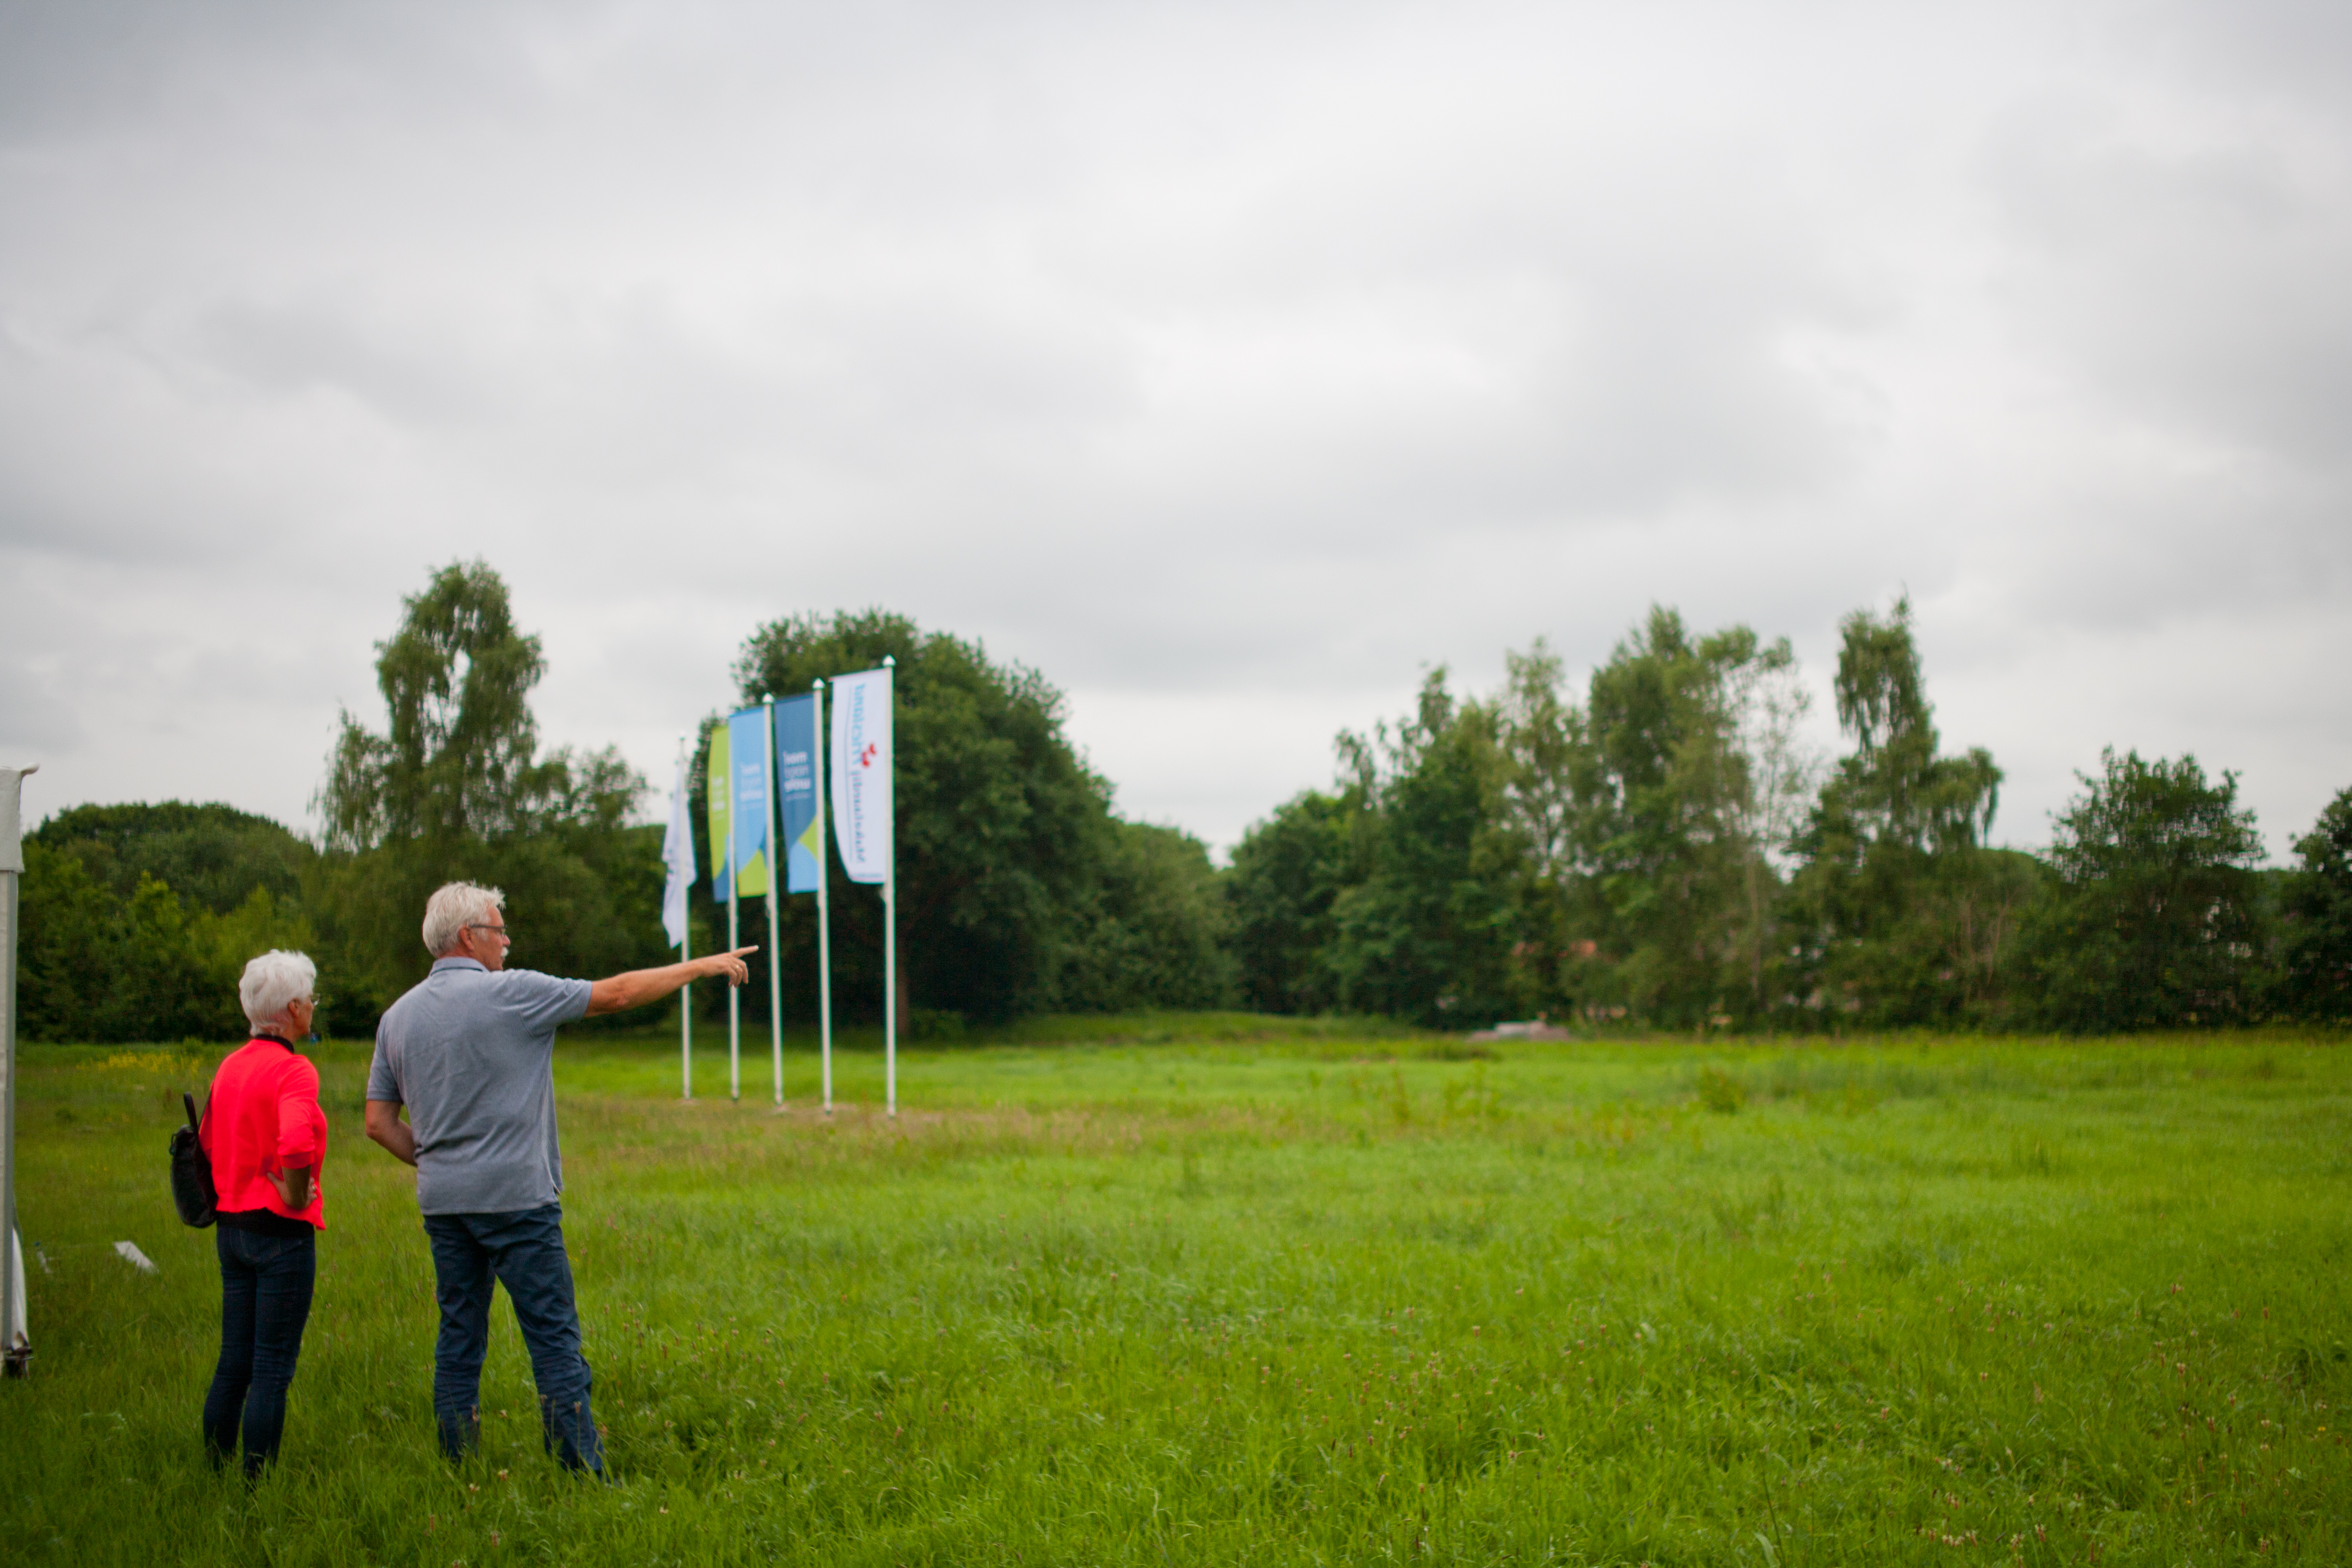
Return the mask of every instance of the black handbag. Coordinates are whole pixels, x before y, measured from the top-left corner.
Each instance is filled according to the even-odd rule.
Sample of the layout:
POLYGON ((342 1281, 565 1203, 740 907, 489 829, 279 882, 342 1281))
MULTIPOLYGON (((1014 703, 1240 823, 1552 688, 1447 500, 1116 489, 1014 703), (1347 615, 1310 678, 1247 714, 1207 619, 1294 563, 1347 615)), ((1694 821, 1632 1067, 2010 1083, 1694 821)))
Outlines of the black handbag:
POLYGON ((170 1138, 171 1179, 173 1200, 181 1220, 193 1228, 209 1227, 216 1221, 217 1198, 210 1160, 202 1144, 199 1121, 192 1096, 184 1092, 183 1097, 188 1125, 175 1130, 170 1138))

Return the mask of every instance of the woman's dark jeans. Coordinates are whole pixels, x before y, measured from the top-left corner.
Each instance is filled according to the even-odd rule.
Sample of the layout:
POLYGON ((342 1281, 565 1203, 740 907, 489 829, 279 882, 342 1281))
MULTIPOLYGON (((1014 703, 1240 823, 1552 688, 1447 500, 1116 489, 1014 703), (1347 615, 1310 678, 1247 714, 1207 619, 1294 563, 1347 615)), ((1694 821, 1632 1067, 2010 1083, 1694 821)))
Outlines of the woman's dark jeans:
POLYGON ((316 1269, 315 1235, 279 1237, 220 1226, 215 1232, 223 1280, 222 1350, 202 1416, 206 1446, 217 1466, 236 1452, 242 1426, 245 1473, 251 1479, 277 1456, 283 1433, 287 1395, 312 1300, 316 1269))

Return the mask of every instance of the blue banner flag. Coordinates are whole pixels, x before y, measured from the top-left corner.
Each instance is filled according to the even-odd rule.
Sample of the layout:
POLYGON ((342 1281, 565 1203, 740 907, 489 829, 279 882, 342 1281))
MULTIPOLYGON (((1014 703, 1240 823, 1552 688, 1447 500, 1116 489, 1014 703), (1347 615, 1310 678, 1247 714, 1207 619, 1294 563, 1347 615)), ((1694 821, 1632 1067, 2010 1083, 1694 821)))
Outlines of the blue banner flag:
POLYGON ((735 894, 740 900, 761 896, 768 890, 771 809, 768 773, 769 763, 764 709, 751 708, 731 714, 729 721, 730 764, 734 781, 733 802, 735 894))
POLYGON ((817 831, 816 763, 818 759, 814 696, 807 695, 777 701, 774 705, 774 740, 785 868, 784 890, 789 893, 814 892, 823 871, 822 848, 817 831))

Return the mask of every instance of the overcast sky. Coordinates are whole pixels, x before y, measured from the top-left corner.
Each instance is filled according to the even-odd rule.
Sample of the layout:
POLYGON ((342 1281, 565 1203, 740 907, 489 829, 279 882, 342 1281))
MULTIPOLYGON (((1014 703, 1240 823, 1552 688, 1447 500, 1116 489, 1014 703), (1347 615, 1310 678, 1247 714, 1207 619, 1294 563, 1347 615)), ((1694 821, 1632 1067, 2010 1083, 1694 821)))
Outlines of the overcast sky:
POLYGON ((1996 837, 2031 847, 2106 743, 2234 769, 2278 853, 2352 771, 2352 6, 2307 3, 2007 5, 1000 4, 29 5, 0 0, 0 761, 38 761, 28 816, 88 800, 220 799, 304 826, 341 706, 380 726, 372 651, 435 566, 479 555, 503 574, 551 665, 536 706, 550 743, 613 743, 663 782, 683 731, 732 697, 729 663, 757 624, 794 612, 884 605, 1038 668, 1069 695, 1071 729, 1130 816, 1180 824, 1223 847, 1286 796, 1331 779, 1333 732, 1401 712, 1427 665, 1491 688, 1506 651, 1545 637, 1581 676, 1653 603, 1793 638, 1826 707, 1841 615, 1909 589, 1945 744, 1988 746, 2009 774, 1996 837))

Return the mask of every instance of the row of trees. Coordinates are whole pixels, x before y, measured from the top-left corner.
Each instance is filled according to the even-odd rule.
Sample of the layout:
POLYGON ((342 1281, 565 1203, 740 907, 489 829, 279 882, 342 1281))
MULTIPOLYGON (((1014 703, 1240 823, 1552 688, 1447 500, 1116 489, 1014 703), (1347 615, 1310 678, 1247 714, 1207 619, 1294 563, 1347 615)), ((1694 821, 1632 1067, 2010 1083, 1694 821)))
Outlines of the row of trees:
POLYGON ((1787 641, 1767 644, 1745 626, 1696 637, 1675 612, 1655 609, 1591 676, 1580 704, 1543 645, 1510 658, 1505 689, 1483 700, 1456 697, 1442 669, 1427 679, 1413 713, 1369 735, 1342 734, 1339 786, 1300 795, 1248 833, 1229 873, 1247 1003, 1268 1011, 1369 1010, 1439 1023, 1536 1014, 1661 1026, 1987 1026, 2110 1030, 2352 1013, 2352 790, 2330 805, 2287 873, 2259 872, 2260 843, 2231 774, 2210 780, 2193 758, 2154 762, 2107 752, 2041 856, 1989 846, 2002 774, 1983 749, 1948 753, 1935 726, 1906 602, 1847 617, 1834 687, 1838 720, 1852 750, 1826 767, 1799 742, 1809 703, 1787 641))
MULTIPOLYGON (((1825 765, 1799 741, 1808 704, 1790 648, 1739 626, 1701 637, 1664 609, 1633 630, 1577 698, 1543 645, 1511 658, 1503 690, 1465 699, 1435 672, 1410 714, 1367 735, 1342 734, 1336 787, 1302 794, 1251 829, 1222 873, 1190 835, 1127 820, 1065 735, 1062 698, 1036 671, 992 663, 979 646, 880 611, 776 620, 751 635, 734 670, 741 700, 806 692, 813 679, 896 659, 901 1011, 921 1034, 1033 1012, 1244 1005, 1271 1012, 1360 1011, 1464 1026, 1528 1015, 1674 1028, 1935 1025, 2110 1029, 2352 1015, 2352 790, 2332 804, 2286 872, 2258 870, 2259 843, 2231 774, 2210 780, 2196 763, 2107 754, 2039 856, 1989 846, 2001 774, 1986 752, 1947 752, 1935 728, 1906 605, 1848 617, 1833 689, 1848 753, 1825 765)), ((361 1033, 428 966, 417 929, 431 888, 457 877, 506 888, 520 964, 592 974, 661 962, 659 828, 640 824, 648 785, 613 752, 541 751, 528 697, 546 668, 539 641, 514 626, 504 583, 478 562, 437 572, 378 651, 385 729, 345 718, 319 794, 322 842, 222 805, 89 806, 56 816, 28 839, 20 999, 29 1038, 111 1040, 233 1034, 236 971, 262 947, 299 945, 320 957, 331 1028, 361 1033)), ((880 903, 829 862, 836 998, 845 1017, 880 1007, 880 903)), ((812 900, 785 900, 778 936, 790 1015, 814 1014, 812 900)), ((696 951, 709 951, 726 929, 702 882, 692 908, 696 951)), ((764 919, 750 905, 744 938, 765 943, 764 919)), ((764 1024, 766 987, 743 996, 764 1024)))
MULTIPOLYGON (((429 966, 418 931, 431 889, 459 877, 506 889, 519 963, 565 974, 599 974, 662 962, 660 827, 638 824, 649 787, 614 752, 541 751, 529 700, 546 666, 539 640, 515 626, 505 584, 485 564, 448 566, 411 599, 376 663, 388 723, 379 732, 346 713, 317 801, 325 830, 315 847, 274 823, 219 805, 88 806, 58 815, 28 837, 20 996, 29 1039, 122 1040, 227 1036, 241 1026, 234 984, 247 957, 269 946, 301 946, 320 960, 329 1028, 360 1034, 429 966)), ((743 700, 807 690, 811 679, 897 659, 901 1008, 924 1030, 1030 1011, 1217 1006, 1237 994, 1230 913, 1202 844, 1175 829, 1127 822, 1064 734, 1062 698, 1034 671, 992 664, 976 645, 875 612, 774 622, 749 638, 736 671, 743 700)), ((849 885, 833 868, 836 1010, 848 1020, 880 1010, 880 910, 874 890, 849 885)), ((779 934, 791 1015, 814 1016, 814 929, 808 900, 786 900, 779 934)), ((726 930, 702 880, 691 910, 696 952, 709 951, 726 930)), ((765 1024, 767 988, 754 984, 742 996, 753 1021, 765 1024)), ((746 942, 767 942, 757 904, 744 907, 746 942)))

